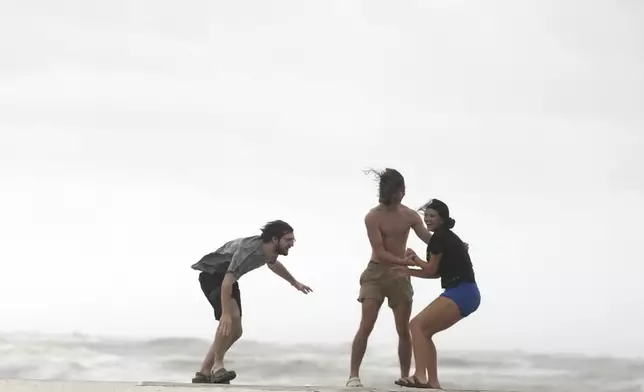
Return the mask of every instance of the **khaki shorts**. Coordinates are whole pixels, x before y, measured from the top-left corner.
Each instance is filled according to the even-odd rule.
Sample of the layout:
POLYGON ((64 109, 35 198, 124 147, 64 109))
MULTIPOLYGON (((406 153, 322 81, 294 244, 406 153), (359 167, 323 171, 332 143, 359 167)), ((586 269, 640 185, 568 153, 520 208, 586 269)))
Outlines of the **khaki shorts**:
POLYGON ((366 299, 370 299, 377 300, 381 305, 386 297, 388 300, 388 306, 392 309, 401 304, 407 304, 412 302, 413 293, 410 277, 399 277, 392 274, 389 266, 370 261, 368 265, 360 277, 360 291, 358 301, 362 302, 366 299))

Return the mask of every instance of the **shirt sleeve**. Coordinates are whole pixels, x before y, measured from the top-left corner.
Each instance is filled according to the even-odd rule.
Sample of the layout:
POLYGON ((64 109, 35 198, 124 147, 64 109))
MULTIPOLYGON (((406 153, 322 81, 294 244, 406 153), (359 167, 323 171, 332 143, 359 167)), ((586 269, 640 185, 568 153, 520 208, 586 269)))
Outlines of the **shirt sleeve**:
POLYGON ((440 232, 434 234, 431 239, 428 245, 427 251, 428 259, 430 254, 440 254, 444 252, 445 248, 445 236, 440 232))
POLYGON ((249 254, 248 254, 242 250, 237 250, 233 255, 231 259, 231 263, 230 264, 227 271, 229 273, 233 273, 236 279, 239 279, 243 274, 243 270, 245 262, 248 258, 249 254))

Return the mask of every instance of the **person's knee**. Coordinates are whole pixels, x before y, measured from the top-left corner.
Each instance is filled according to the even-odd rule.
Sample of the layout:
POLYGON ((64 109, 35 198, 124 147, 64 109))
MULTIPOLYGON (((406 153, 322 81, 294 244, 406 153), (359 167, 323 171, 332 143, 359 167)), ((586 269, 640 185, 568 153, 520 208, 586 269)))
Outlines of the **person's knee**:
POLYGON ((375 320, 371 319, 367 320, 363 319, 360 324, 357 334, 360 337, 365 338, 365 339, 369 337, 374 328, 375 324, 375 320))
POLYGON ((365 338, 365 339, 369 337, 374 328, 377 316, 377 315, 374 316, 370 315, 366 317, 363 317, 360 323, 357 334, 360 337, 365 338))
POLYGON ((392 308, 394 314, 395 324, 398 335, 402 338, 409 336, 410 321, 411 309, 411 301, 402 301, 395 304, 389 304, 392 308))
POLYGON ((409 328, 412 334, 421 334, 426 335, 424 330, 425 330, 422 320, 417 317, 414 317, 409 323, 409 328))
POLYGON ((407 320, 401 319, 396 322, 396 330, 399 337, 400 338, 408 338, 410 335, 410 324, 408 318, 407 320))
POLYGON ((407 340, 411 338, 411 333, 409 328, 405 329, 397 329, 397 332, 399 339, 403 340, 407 340))
POLYGON ((362 304, 362 315, 357 335, 360 337, 367 338, 371 333, 375 325, 382 302, 382 300, 374 297, 375 298, 364 298, 361 300, 362 304))
POLYGON ((420 325, 420 321, 417 319, 419 318, 413 318, 409 323, 409 328, 412 330, 417 330, 420 325))
POLYGON ((416 317, 410 321, 410 330, 412 335, 423 336, 428 339, 431 339, 435 334, 439 332, 436 324, 430 321, 416 317))
POLYGON ((243 333, 243 329, 241 321, 241 317, 238 316, 233 319, 233 328, 232 335, 234 340, 235 340, 239 339, 242 335, 243 333))

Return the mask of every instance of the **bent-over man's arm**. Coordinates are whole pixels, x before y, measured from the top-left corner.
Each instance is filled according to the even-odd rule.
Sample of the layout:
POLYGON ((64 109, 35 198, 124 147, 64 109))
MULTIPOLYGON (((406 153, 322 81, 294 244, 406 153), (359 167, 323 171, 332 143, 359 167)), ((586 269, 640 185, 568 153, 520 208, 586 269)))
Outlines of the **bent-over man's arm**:
POLYGON ((233 312, 230 308, 232 294, 232 287, 242 274, 241 271, 242 265, 248 256, 247 254, 245 258, 241 251, 236 251, 233 255, 229 266, 221 285, 221 295, 222 315, 229 315, 233 312))
POLYGON ((400 258, 385 250, 384 243, 378 224, 377 216, 370 212, 365 217, 365 223, 369 240, 374 253, 380 262, 397 265, 402 265, 406 266, 411 264, 404 259, 400 258))
POLYGON ((233 284, 237 281, 235 274, 231 272, 227 272, 222 282, 221 291, 221 297, 222 315, 232 315, 232 310, 230 307, 232 295, 232 288, 233 284))
POLYGON ((279 261, 275 261, 274 263, 267 263, 268 268, 277 275, 279 276, 294 286, 297 282, 296 280, 290 273, 283 264, 279 261))

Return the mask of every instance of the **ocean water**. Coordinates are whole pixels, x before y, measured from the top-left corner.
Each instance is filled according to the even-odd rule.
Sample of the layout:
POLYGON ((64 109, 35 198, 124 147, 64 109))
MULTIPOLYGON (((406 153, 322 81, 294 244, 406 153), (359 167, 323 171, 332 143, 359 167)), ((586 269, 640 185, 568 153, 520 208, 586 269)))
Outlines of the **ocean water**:
MULTIPOLYGON (((189 382, 202 361, 210 342, 202 339, 168 338, 145 340, 103 338, 83 335, 6 334, 0 334, 0 378, 13 378, 118 381, 164 381, 189 382)), ((533 354, 517 352, 453 352, 439 351, 439 376, 445 389, 487 389, 525 391, 607 391, 644 392, 644 359, 636 359, 533 354)), ((344 385, 348 375, 350 345, 282 345, 242 340, 230 352, 225 365, 237 371, 238 376, 234 383, 245 384, 299 385, 344 385)), ((369 348, 361 370, 362 383, 375 387, 390 387, 399 374, 395 349, 382 349, 372 344, 369 348)))

